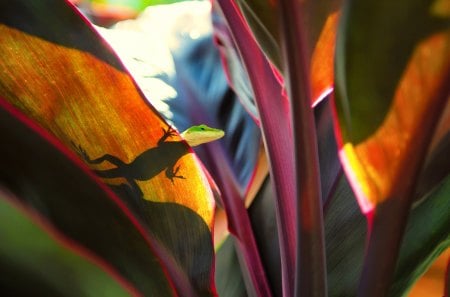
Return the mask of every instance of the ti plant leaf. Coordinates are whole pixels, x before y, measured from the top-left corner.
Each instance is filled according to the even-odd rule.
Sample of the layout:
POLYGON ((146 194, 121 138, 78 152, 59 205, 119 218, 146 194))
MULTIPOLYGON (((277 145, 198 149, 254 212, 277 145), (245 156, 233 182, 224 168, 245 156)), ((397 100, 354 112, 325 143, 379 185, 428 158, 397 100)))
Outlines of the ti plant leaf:
MULTIPOLYGON (((138 221, 129 208, 103 184, 94 177, 73 153, 68 152, 61 143, 1 98, 0 118, 1 136, 4 143, 0 148, 0 174, 2 185, 26 206, 38 213, 64 235, 98 256, 105 261, 144 295, 157 293, 163 296, 171 296, 173 291, 170 279, 165 271, 174 266, 170 261, 170 255, 153 236, 149 236, 145 228, 138 221), (164 267, 158 258, 167 260, 164 267), (150 274, 152 279, 143 282, 150 274)), ((26 236, 19 232, 18 236, 26 236)))
POLYGON ((42 217, 28 209, 11 194, 0 188, 0 216, 3 222, 0 226, 0 236, 2 240, 0 247, 0 285, 3 294, 11 296, 28 296, 32 295, 47 296, 55 296, 59 295, 70 296, 138 296, 142 295, 124 279, 109 265, 57 231, 42 217))
MULTIPOLYGON (((223 14, 231 37, 241 57, 249 77, 257 108, 264 141, 271 169, 271 178, 277 186, 274 191, 277 203, 277 220, 279 232, 283 281, 283 285, 287 290, 287 294, 293 290, 295 271, 295 266, 292 260, 295 256, 295 193, 294 166, 292 162, 293 148, 291 129, 288 116, 287 101, 280 82, 275 75, 274 69, 263 54, 253 38, 247 26, 233 1, 219 0, 218 7, 223 14)), ((267 292, 268 285, 261 285, 262 274, 253 268, 253 279, 256 286, 267 292)))
POLYGON ((367 209, 386 199, 392 194, 394 185, 398 185, 398 179, 405 179, 401 172, 416 158, 422 160, 448 98, 448 74, 450 65, 449 52, 449 27, 444 27, 445 19, 433 13, 431 5, 426 1, 414 1, 414 5, 405 5, 380 2, 374 3, 348 5, 341 27, 342 37, 338 42, 336 78, 336 93, 342 137, 342 159, 353 179, 358 180, 359 185, 356 189, 359 197, 366 197, 359 202, 367 209), (415 31, 408 28, 420 22, 422 27, 415 31), (373 15, 369 17, 366 12, 370 10, 379 12, 379 16, 373 15), (383 34, 387 30, 394 30, 399 34, 383 34), (401 32, 406 32, 401 38, 397 38, 401 32))
POLYGON ((236 0, 240 10, 245 18, 256 39, 265 53, 277 67, 279 69, 281 69, 281 59, 280 54, 281 52, 280 45, 278 13, 278 8, 275 1, 236 0))
MULTIPOLYGON (((342 13, 337 43, 335 79, 339 121, 340 157, 362 211, 368 216, 370 237, 358 295, 363 296, 377 296, 386 294, 392 277, 403 232, 417 188, 420 173, 427 159, 427 154, 433 154, 433 143, 440 143, 449 132, 448 115, 443 112, 448 102, 450 87, 450 30, 448 9, 431 1, 416 0, 412 1, 348 1, 342 13), (385 257, 384 265, 376 265, 381 256, 385 257), (432 141, 435 134, 440 138, 432 141)), ((441 180, 450 173, 448 168, 440 176, 441 180)))
POLYGON ((4 95, 5 99, 51 133, 80 156, 91 169, 131 208, 139 219, 145 223, 148 232, 157 238, 169 252, 186 275, 198 295, 211 295, 214 291, 212 263, 213 253, 211 232, 214 206, 213 196, 206 177, 191 150, 175 131, 170 128, 143 96, 116 56, 93 29, 73 7, 63 1, 47 0, 38 2, 20 1, 0 3, 0 93, 4 95))
MULTIPOLYGON (((307 55, 310 62, 310 69, 312 98, 312 103, 315 104, 329 94, 333 85, 333 78, 335 38, 338 18, 340 9, 343 1, 339 0, 328 0, 312 1, 309 0, 301 2, 301 12, 302 17, 301 24, 305 32, 306 37, 307 55)), ((261 48, 278 70, 282 70, 281 57, 281 53, 282 43, 279 32, 280 26, 278 7, 276 1, 264 0, 266 1, 238 0, 237 3, 243 16, 246 20, 261 48)))
MULTIPOLYGON (((328 290, 328 296, 355 296, 360 279, 365 252, 365 239, 367 235, 367 223, 359 208, 345 175, 342 175, 332 197, 327 204, 324 210, 327 250, 328 290)), ((422 275, 437 256, 450 244, 448 230, 450 219, 448 212, 450 205, 450 178, 447 178, 420 203, 414 206, 411 210, 403 241, 398 259, 396 271, 392 283, 386 296, 406 296, 405 294, 414 282, 422 275)), ((385 256, 377 262, 381 265, 385 258, 385 256)))
MULTIPOLYGON (((218 2, 214 2, 212 8, 212 22, 214 30, 214 34, 216 45, 220 52, 225 73, 227 76, 228 83, 233 90, 237 95, 240 101, 252 117, 258 121, 259 116, 257 108, 255 104, 255 96, 250 82, 249 75, 245 68, 244 62, 239 49, 222 10, 218 2)), ((237 7, 233 9, 237 12, 237 7)))

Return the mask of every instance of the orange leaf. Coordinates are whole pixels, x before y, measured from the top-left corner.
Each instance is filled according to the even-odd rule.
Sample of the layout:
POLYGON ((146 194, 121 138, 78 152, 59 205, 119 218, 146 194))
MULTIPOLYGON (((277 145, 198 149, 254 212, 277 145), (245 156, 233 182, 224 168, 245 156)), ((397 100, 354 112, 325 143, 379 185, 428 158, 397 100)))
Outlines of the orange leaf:
MULTIPOLYGON (((149 149, 158 147, 158 143, 168 126, 155 110, 145 100, 128 74, 122 69, 115 67, 89 52, 59 44, 5 25, 0 24, 0 71, 1 75, 0 92, 11 102, 77 152, 84 151, 92 160, 109 154, 127 164, 149 149)), ((107 184, 130 184, 131 179, 135 180, 145 199, 157 202, 172 202, 186 206, 200 215, 211 229, 214 205, 211 190, 207 185, 207 180, 190 148, 177 134, 167 137, 166 142, 178 142, 178 149, 172 150, 166 145, 166 150, 152 156, 156 159, 134 164, 141 170, 154 171, 151 176, 141 176, 134 171, 132 178, 126 178, 125 169, 121 171, 116 179, 104 179, 107 184), (182 178, 174 178, 172 182, 163 172, 166 168, 182 178)), ((89 165, 95 169, 103 171, 116 166, 105 161, 98 165, 89 165)), ((102 49, 107 56, 112 54, 102 49)))
POLYGON ((320 35, 312 56, 310 73, 311 77, 312 105, 316 104, 326 95, 330 92, 334 83, 334 57, 336 33, 337 25, 340 13, 336 12, 329 15, 326 21, 323 29, 320 35))
POLYGON ((440 33, 432 36, 423 42, 416 48, 399 84, 389 111, 382 124, 373 135, 355 146, 351 143, 345 143, 340 153, 341 159, 350 178, 357 182, 353 182, 361 208, 364 212, 368 212, 377 204, 392 196, 397 182, 401 180, 404 172, 408 172, 417 160, 416 152, 418 147, 425 145, 423 140, 430 137, 422 127, 423 123, 429 121, 431 116, 436 115, 435 111, 441 99, 438 95, 442 86, 448 83, 448 72, 450 68, 450 37, 448 33, 440 33))

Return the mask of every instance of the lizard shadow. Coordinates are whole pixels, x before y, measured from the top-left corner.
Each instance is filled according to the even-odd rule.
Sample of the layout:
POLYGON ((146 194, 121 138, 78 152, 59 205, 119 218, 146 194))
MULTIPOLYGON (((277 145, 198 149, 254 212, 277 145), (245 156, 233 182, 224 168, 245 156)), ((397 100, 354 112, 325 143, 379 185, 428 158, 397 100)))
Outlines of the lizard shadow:
POLYGON ((155 202, 139 198, 136 194, 136 190, 126 183, 118 185, 110 185, 109 187, 117 194, 148 229, 148 232, 159 240, 168 250, 175 261, 186 274, 198 297, 215 296, 211 289, 211 280, 214 276, 214 251, 212 235, 210 230, 204 220, 196 213, 185 206, 176 203, 166 202, 155 202))
POLYGON ((167 178, 174 182, 174 178, 185 179, 179 172, 180 166, 175 165, 181 157, 190 152, 188 145, 183 141, 167 141, 170 137, 175 136, 175 130, 168 128, 159 139, 156 146, 148 149, 138 155, 135 159, 128 163, 111 154, 106 154, 93 160, 81 146, 72 143, 80 156, 89 164, 100 164, 104 162, 108 162, 116 167, 103 170, 93 170, 98 176, 105 179, 124 178, 127 182, 117 185, 109 184, 110 189, 118 195, 147 228, 148 232, 155 237, 169 250, 170 254, 185 272, 198 296, 213 296, 210 285, 210 281, 213 276, 213 265, 214 251, 211 232, 203 219, 196 213, 185 206, 176 203, 160 202, 155 202, 144 199, 144 194, 136 181, 144 181, 149 180, 164 171, 167 178), (172 235, 176 229, 176 236, 172 235))
POLYGON ((184 141, 167 141, 168 138, 176 135, 175 130, 170 127, 166 130, 163 129, 163 134, 158 141, 157 146, 146 150, 129 163, 125 162, 113 155, 107 154, 95 159, 91 159, 85 150, 79 145, 72 143, 80 156, 89 164, 100 164, 106 161, 116 166, 112 168, 104 170, 93 170, 98 176, 105 179, 120 178, 124 178, 134 193, 141 197, 144 195, 136 181, 145 181, 151 179, 163 171, 165 171, 165 176, 173 182, 175 178, 182 179, 186 178, 178 173, 181 166, 176 166, 177 161, 183 156, 189 152, 189 148, 184 141))

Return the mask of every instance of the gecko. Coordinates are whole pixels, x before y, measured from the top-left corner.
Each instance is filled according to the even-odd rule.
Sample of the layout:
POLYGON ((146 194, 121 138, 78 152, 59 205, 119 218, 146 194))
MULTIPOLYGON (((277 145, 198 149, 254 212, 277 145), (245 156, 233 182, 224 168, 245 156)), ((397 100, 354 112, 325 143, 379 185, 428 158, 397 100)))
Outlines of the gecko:
POLYGON ((117 157, 110 154, 105 154, 99 158, 91 159, 85 150, 80 146, 75 146, 78 153, 88 164, 99 164, 107 161, 116 167, 110 169, 100 170, 93 170, 100 178, 125 178, 128 184, 136 191, 142 195, 142 193, 136 181, 144 181, 152 178, 164 170, 167 178, 174 182, 174 178, 185 179, 185 177, 179 174, 180 166, 176 166, 177 161, 184 155, 189 152, 187 144, 192 147, 213 141, 222 138, 225 134, 223 130, 212 128, 203 124, 190 127, 180 134, 184 140, 170 141, 168 139, 177 135, 175 130, 169 126, 167 130, 163 129, 163 133, 156 146, 148 149, 138 155, 135 159, 128 163, 123 161, 117 157))

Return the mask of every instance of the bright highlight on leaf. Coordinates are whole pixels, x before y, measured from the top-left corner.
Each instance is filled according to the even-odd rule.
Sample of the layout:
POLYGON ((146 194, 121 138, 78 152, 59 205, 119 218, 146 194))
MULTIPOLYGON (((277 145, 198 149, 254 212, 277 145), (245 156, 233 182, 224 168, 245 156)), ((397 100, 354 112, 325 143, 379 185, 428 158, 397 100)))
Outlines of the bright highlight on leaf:
POLYGON ((419 134, 423 133, 422 124, 428 117, 436 112, 435 106, 439 106, 439 94, 441 86, 445 84, 450 66, 450 37, 443 33, 432 36, 420 45, 415 51, 400 82, 391 107, 383 123, 375 133, 364 141, 358 144, 346 143, 341 150, 340 155, 347 173, 353 181, 353 186, 357 194, 361 208, 364 212, 368 212, 377 204, 393 196, 393 189, 396 185, 396 181, 401 180, 402 173, 409 167, 409 163, 414 156, 417 145, 417 139, 423 137, 419 134))
POLYGON ((339 13, 335 12, 328 17, 313 52, 311 59, 311 67, 310 71, 311 79, 311 97, 313 101, 312 104, 315 105, 319 103, 323 98, 331 92, 334 78, 334 57, 337 23, 338 23, 339 13))
MULTIPOLYGON (((162 118, 146 100, 115 54, 82 16, 64 1, 45 0, 37 2, 21 1, 0 3, 0 94, 26 116, 52 134, 68 148, 72 149, 109 188, 117 194, 131 211, 133 218, 142 223, 144 234, 156 242, 162 252, 157 255, 163 270, 168 272, 169 278, 167 283, 158 282, 168 291, 187 292, 192 295, 210 296, 214 294, 212 229, 214 210, 213 194, 205 174, 188 144, 162 118)), ((139 254, 136 244, 131 242, 129 255, 139 254)), ((115 228, 128 228, 118 222, 115 228)))
MULTIPOLYGON (((450 7, 447 0, 336 0, 257 0, 221 0, 212 3, 216 42, 225 55, 232 89, 228 87, 219 67, 211 40, 181 26, 183 42, 170 49, 175 68, 140 75, 168 83, 180 105, 171 105, 174 124, 185 129, 194 120, 222 127, 229 137, 222 142, 202 145, 223 136, 223 131, 199 125, 178 134, 150 105, 118 58, 89 24, 66 0, 0 1, 0 140, 0 217, 7 223, 0 226, 0 291, 7 295, 28 295, 21 290, 36 290, 33 295, 66 295, 223 296, 347 296, 370 297, 403 295, 437 255, 448 246, 450 162, 446 157, 450 146, 450 7), (222 203, 232 241, 228 241, 214 254, 212 235, 214 210, 213 191, 222 203), (256 167, 255 150, 261 147, 267 154, 270 179, 256 167), (254 127, 234 101, 237 93, 260 126, 254 127), (204 173, 190 146, 201 145, 196 151, 213 174, 204 173), (332 116, 333 94, 340 104, 337 118, 332 116), (250 205, 242 198, 250 196, 257 179, 255 199, 250 205), (224 194, 221 200, 214 187, 216 182, 224 194), (339 141, 333 138, 333 125, 339 141)), ((106 0, 92 0, 91 14, 100 17, 120 17, 112 9, 94 11, 106 0)), ((140 55, 127 57, 144 65, 158 58, 154 47, 130 46, 152 55, 151 59, 140 59, 140 55)), ((136 4, 133 10, 124 11, 129 16, 149 1, 115 0, 108 2, 136 4)), ((162 29, 160 15, 147 32, 162 29)), ((153 86, 138 85, 154 100, 153 86)))
POLYGON ((116 168, 124 168, 109 176, 103 174, 105 182, 112 185, 125 185, 130 187, 132 191, 142 193, 142 198, 156 202, 173 202, 186 206, 200 215, 211 228, 213 205, 211 192, 207 186, 207 181, 190 149, 175 132, 165 136, 163 148, 157 150, 159 142, 169 128, 157 113, 144 99, 127 73, 87 52, 57 44, 4 25, 0 25, 0 52, 2 57, 0 68, 3 72, 0 90, 6 94, 12 94, 7 99, 28 114, 78 153, 82 149, 86 156, 98 162, 88 164, 99 173, 116 168), (145 162, 140 163, 136 160, 151 149, 152 153, 145 162), (71 80, 66 79, 65 74, 70 74, 71 80), (128 166, 118 166, 119 162, 128 166), (126 168, 130 169, 130 173, 126 173, 126 168), (103 163, 98 159, 103 157, 103 163), (145 171, 145 175, 138 172, 145 171))

